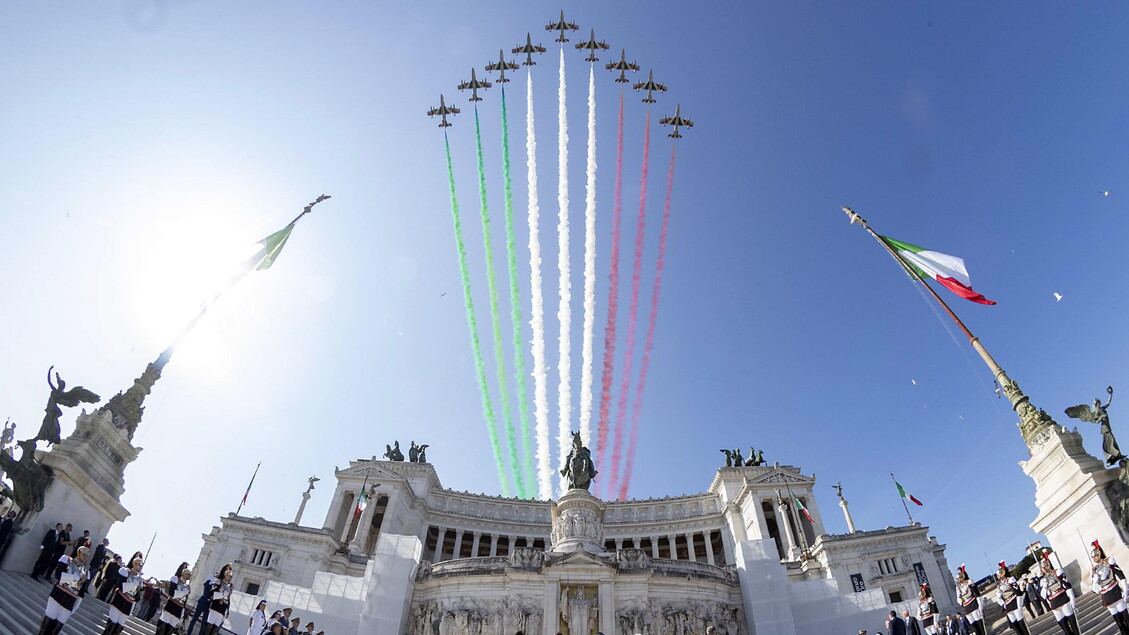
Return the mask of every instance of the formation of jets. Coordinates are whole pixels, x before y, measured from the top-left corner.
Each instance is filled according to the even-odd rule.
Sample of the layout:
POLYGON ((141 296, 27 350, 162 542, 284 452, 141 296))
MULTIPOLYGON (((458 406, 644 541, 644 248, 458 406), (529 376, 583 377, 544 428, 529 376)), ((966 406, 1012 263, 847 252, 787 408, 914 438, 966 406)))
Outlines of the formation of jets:
POLYGON ((585 61, 594 62, 599 61, 595 54, 599 50, 604 50, 609 49, 609 45, 605 42, 596 40, 594 33, 594 29, 592 29, 590 33, 590 39, 587 41, 578 43, 575 47, 580 50, 588 50, 589 54, 585 61))
POLYGON ((436 115, 441 115, 441 121, 437 126, 443 128, 452 126, 447 120, 447 115, 457 115, 460 111, 457 107, 451 106, 447 106, 443 95, 441 93, 439 106, 428 110, 427 114, 430 118, 436 115))
POLYGON ((649 73, 648 80, 644 82, 635 83, 632 89, 639 90, 643 90, 647 91, 647 95, 642 101, 646 103, 655 103, 656 100, 653 97, 653 92, 664 92, 668 89, 666 86, 653 80, 653 69, 649 73))
POLYGON ((457 89, 460 90, 472 89, 472 95, 469 99, 469 101, 474 102, 482 101, 482 98, 478 96, 477 90, 490 88, 492 84, 487 81, 477 81, 475 69, 472 67, 471 80, 458 84, 457 89))
POLYGON ((665 117, 659 120, 659 125, 673 125, 674 129, 672 133, 667 136, 677 139, 683 137, 679 132, 679 127, 691 128, 694 124, 691 120, 681 117, 680 112, 680 104, 676 108, 676 114, 672 117, 665 117))
POLYGON ((499 60, 495 63, 490 63, 486 65, 485 69, 490 72, 497 71, 499 72, 499 76, 496 81, 499 83, 505 83, 510 81, 505 75, 505 70, 517 70, 519 67, 517 63, 513 62, 506 62, 504 58, 504 51, 499 49, 499 60))
POLYGON ((531 41, 531 34, 527 33, 527 40, 525 45, 519 45, 511 50, 513 54, 525 54, 527 57, 526 61, 521 65, 529 66, 537 64, 532 58, 533 53, 543 53, 547 50, 539 44, 534 46, 531 41))
MULTIPOLYGON (((570 32, 580 30, 577 24, 566 20, 562 10, 558 18, 544 27, 548 31, 557 33, 555 41, 562 44, 569 41, 570 32)), ((510 50, 514 55, 525 55, 523 66, 535 65, 534 54, 546 53, 546 49, 542 45, 533 43, 531 33, 527 33, 526 41, 510 50)), ((485 67, 485 71, 498 73, 496 82, 501 84, 511 80, 505 76, 506 70, 515 71, 520 67, 516 61, 506 61, 504 50, 499 50, 498 62, 489 62, 485 67)), ((646 92, 642 102, 656 104, 655 93, 663 93, 668 89, 665 85, 654 80, 652 69, 646 81, 634 83, 632 89, 646 92)), ((597 40, 593 28, 588 39, 575 44, 575 49, 587 51, 586 62, 598 62, 597 52, 611 48, 605 41, 597 40)), ((621 49, 620 59, 606 64, 606 69, 618 72, 617 83, 629 83, 627 71, 636 72, 641 68, 635 63, 626 61, 626 51, 621 49)), ((491 81, 477 79, 476 70, 472 67, 470 80, 457 84, 458 91, 471 89, 470 102, 482 101, 478 89, 489 89, 492 85, 491 81)), ((668 136, 675 139, 681 138, 680 128, 693 128, 693 122, 681 116, 680 104, 673 115, 658 120, 660 124, 673 126, 673 130, 668 136)), ((441 116, 438 126, 444 128, 452 125, 447 118, 460 112, 457 107, 446 105, 444 96, 440 94, 440 106, 431 108, 427 112, 428 116, 441 116)), ((1101 193, 1108 196, 1107 191, 1101 193)))
POLYGON ((621 49, 621 60, 617 62, 612 62, 607 64, 606 67, 609 70, 616 70, 620 71, 620 75, 613 81, 621 83, 626 83, 630 81, 626 76, 626 71, 630 71, 635 72, 639 70, 639 66, 633 62, 627 62, 625 56, 625 50, 621 49))

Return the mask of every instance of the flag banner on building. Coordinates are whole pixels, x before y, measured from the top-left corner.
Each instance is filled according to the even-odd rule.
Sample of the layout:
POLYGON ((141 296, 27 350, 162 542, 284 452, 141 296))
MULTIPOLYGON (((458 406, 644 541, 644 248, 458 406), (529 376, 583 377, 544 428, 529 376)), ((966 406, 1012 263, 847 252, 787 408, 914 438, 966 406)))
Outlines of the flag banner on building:
POLYGON ((261 466, 261 462, 258 463, 250 481, 247 488, 239 506, 241 508, 246 502, 259 468, 261 466))
POLYGON ((880 237, 890 247, 923 278, 933 279, 961 297, 974 302, 987 305, 995 305, 996 302, 988 300, 981 294, 973 290, 968 273, 962 258, 934 251, 885 236, 880 237))
POLYGON ((793 494, 792 495, 795 507, 798 511, 802 512, 805 517, 814 525, 814 521, 806 508, 802 502, 793 494))
POLYGON ((862 574, 850 574, 850 577, 853 590, 854 593, 862 592, 866 590, 866 586, 862 574))
POLYGON ((895 480, 895 484, 898 490, 901 497, 909 500, 919 506, 923 506, 923 503, 913 496, 907 493, 903 486, 895 480))
POLYGON ((923 564, 919 562, 913 563, 913 568, 917 578, 917 582, 919 586, 928 585, 928 578, 924 568, 923 564))
POLYGON ((367 506, 368 500, 365 492, 363 487, 357 504, 354 516, 357 517, 364 511, 367 506))

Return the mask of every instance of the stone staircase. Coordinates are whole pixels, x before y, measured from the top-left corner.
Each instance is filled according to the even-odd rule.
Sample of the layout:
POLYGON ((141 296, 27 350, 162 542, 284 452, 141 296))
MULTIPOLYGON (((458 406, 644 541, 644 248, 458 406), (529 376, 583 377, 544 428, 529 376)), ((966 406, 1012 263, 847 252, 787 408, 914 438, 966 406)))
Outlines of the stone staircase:
MULTIPOLYGON (((26 574, 0 570, 0 635, 34 635, 38 632, 48 596, 52 587, 44 581, 35 581, 26 574)), ((92 594, 88 594, 62 630, 62 635, 101 635, 105 625, 109 605, 96 599, 92 594)), ((153 635, 156 626, 130 616, 123 631, 124 635, 153 635)))
MULTIPOLYGON (((1076 613, 1081 633, 1085 635, 1118 635, 1119 631, 1112 617, 1101 603, 1100 597, 1093 593, 1086 593, 1076 598, 1076 613)), ((999 605, 990 600, 985 600, 985 621, 989 625, 988 634, 1004 635, 1013 633, 999 605)), ((1049 611, 1034 619, 1030 618, 1030 613, 1024 609, 1026 622, 1032 635, 1061 635, 1062 631, 1049 611)))

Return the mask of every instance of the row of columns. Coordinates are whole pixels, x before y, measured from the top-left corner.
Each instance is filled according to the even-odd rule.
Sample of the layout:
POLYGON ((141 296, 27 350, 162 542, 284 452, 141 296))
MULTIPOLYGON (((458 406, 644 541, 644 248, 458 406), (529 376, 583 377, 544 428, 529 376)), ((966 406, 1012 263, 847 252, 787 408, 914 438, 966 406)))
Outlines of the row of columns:
MULTIPOLYGON (((461 558, 460 553, 463 545, 468 536, 471 540, 471 557, 478 557, 482 536, 486 536, 490 539, 489 557, 497 557, 499 538, 505 537, 508 541, 508 553, 512 553, 515 548, 516 541, 523 538, 526 546, 532 546, 535 540, 545 541, 545 538, 524 536, 489 534, 474 531, 444 528, 439 528, 434 552, 431 559, 433 563, 442 562, 445 539, 448 532, 455 532, 455 537, 451 559, 461 558)), ((427 526, 421 539, 426 545, 426 534, 431 528, 427 526)))
MULTIPOLYGON (((695 535, 702 535, 704 544, 706 561, 711 565, 717 565, 715 556, 710 539, 710 532, 696 532, 688 534, 668 534, 664 537, 668 539, 670 560, 678 560, 676 541, 678 536, 682 536, 687 543, 688 561, 697 561, 697 552, 694 542, 695 535)), ((656 558, 660 557, 658 540, 661 536, 651 536, 631 539, 638 549, 644 539, 649 539, 650 545, 651 557, 656 558)), ((614 543, 616 551, 623 550, 625 538, 615 538, 614 543)), ((723 541, 723 549, 722 558, 728 562, 729 558, 725 551, 725 545, 723 541)))

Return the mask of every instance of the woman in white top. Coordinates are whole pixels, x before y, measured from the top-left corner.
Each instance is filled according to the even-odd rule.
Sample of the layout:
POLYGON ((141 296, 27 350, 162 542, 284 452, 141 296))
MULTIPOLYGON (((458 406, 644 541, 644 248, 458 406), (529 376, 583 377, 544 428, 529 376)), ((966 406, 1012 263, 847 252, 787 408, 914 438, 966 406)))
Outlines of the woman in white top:
POLYGON ((265 614, 266 604, 265 600, 261 600, 258 604, 255 610, 251 615, 249 619, 249 628, 246 635, 261 635, 266 627, 266 616, 265 614))

